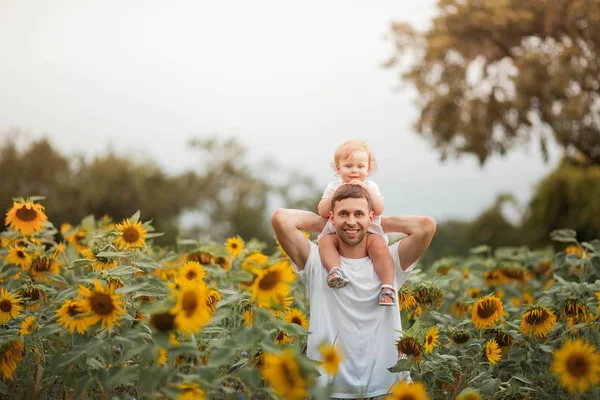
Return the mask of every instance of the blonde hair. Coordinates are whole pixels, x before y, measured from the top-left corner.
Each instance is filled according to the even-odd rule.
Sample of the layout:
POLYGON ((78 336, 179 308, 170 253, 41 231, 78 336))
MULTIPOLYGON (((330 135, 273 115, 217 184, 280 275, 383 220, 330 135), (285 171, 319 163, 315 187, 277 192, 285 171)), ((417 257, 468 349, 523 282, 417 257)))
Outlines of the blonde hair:
POLYGON ((357 151, 364 151, 368 154, 369 162, 368 171, 369 175, 374 172, 377 168, 377 163, 372 151, 370 147, 366 143, 362 141, 352 140, 348 140, 339 145, 336 150, 334 154, 334 160, 331 162, 331 166, 336 173, 337 173, 338 166, 341 160, 348 158, 351 154, 357 151))

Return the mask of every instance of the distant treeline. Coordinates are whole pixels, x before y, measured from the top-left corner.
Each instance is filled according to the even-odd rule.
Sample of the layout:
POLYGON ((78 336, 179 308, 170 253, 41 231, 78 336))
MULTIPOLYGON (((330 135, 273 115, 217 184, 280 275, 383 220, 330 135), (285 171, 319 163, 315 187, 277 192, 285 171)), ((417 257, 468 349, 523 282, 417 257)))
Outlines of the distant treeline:
MULTIPOLYGON (((271 203, 275 198, 282 206, 315 210, 321 193, 310 178, 274 165, 273 161, 250 163, 246 158, 246 149, 234 139, 222 140, 215 138, 189 141, 190 151, 198 152, 198 168, 181 174, 168 174, 156 163, 141 160, 132 155, 109 153, 87 161, 80 155, 66 155, 54 148, 48 139, 39 139, 19 148, 13 136, 8 136, 0 146, 0 210, 10 209, 13 197, 41 195, 49 218, 57 227, 66 222, 73 224, 91 214, 98 218, 108 215, 117 220, 130 216, 139 208, 143 220, 153 219, 153 226, 165 235, 156 239, 157 244, 173 245, 178 237, 193 238, 206 235, 218 241, 237 234, 247 240, 253 238, 266 243, 273 249, 274 240, 269 221, 271 203), (180 230, 183 214, 193 219, 197 224, 185 223, 189 228, 185 233, 180 230)), ((428 262, 447 256, 464 253, 476 245, 541 247, 550 244, 549 233, 556 229, 567 228, 577 230, 579 240, 591 240, 600 236, 600 167, 578 160, 565 158, 558 168, 537 184, 533 197, 523 212, 520 224, 513 224, 506 218, 503 208, 515 200, 509 195, 500 195, 493 204, 472 221, 438 221, 437 233, 423 261, 428 262)))

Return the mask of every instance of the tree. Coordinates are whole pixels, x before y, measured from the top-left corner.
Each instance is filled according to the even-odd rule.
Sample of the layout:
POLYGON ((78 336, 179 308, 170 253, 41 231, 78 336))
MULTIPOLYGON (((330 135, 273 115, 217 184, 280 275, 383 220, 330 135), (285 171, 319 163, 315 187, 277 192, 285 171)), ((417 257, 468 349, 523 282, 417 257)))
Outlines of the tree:
POLYGON ((523 221, 524 238, 530 241, 529 245, 540 245, 548 242, 550 233, 555 229, 569 228, 577 231, 579 241, 589 241, 600 238, 600 166, 588 164, 589 162, 565 158, 558 167, 538 184, 530 202, 523 221))
POLYGON ((416 125, 417 131, 432 141, 444 160, 449 155, 473 154, 483 164, 491 154, 504 154, 512 148, 534 139, 538 139, 543 155, 547 161, 547 141, 552 138, 567 150, 576 149, 600 166, 600 0, 438 0, 439 14, 426 32, 418 32, 408 24, 396 23, 391 27, 397 53, 385 66, 400 68, 402 78, 413 84, 419 93, 420 116, 416 125), (406 56, 413 56, 415 61, 406 66, 406 56))

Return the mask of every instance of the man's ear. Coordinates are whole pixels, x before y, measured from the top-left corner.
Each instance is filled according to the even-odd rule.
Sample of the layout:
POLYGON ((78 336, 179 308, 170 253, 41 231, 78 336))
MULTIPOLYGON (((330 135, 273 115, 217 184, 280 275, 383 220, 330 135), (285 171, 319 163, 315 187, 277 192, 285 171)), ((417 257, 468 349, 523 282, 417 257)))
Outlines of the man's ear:
POLYGON ((332 220, 333 220, 334 214, 332 213, 334 212, 330 210, 329 213, 329 219, 332 220))
POLYGON ((370 223, 371 221, 372 223, 375 217, 374 211, 370 211, 369 214, 370 223))

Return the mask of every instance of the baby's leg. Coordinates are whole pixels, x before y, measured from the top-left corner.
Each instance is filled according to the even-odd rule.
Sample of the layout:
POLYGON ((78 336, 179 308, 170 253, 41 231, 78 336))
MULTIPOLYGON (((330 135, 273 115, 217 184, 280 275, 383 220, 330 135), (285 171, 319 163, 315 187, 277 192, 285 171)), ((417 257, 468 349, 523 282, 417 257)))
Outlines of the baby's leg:
POLYGON ((340 257, 338 249, 338 239, 336 234, 327 234, 319 239, 318 244, 321 261, 325 269, 330 272, 333 267, 340 265, 340 257))
MULTIPOLYGON (((377 234, 368 234, 367 239, 367 250, 369 255, 373 260, 374 268, 382 283, 382 288, 393 288, 394 272, 394 266, 392 258, 389 252, 389 249, 385 240, 383 237, 377 234)), ((388 303, 392 304, 394 302, 392 297, 387 296, 383 296, 381 301, 384 303, 388 303)))
POLYGON ((321 261, 328 274, 327 281, 328 286, 335 288, 340 288, 347 285, 348 281, 344 274, 340 268, 340 257, 338 249, 338 239, 336 234, 329 234, 322 237, 318 242, 321 261))

